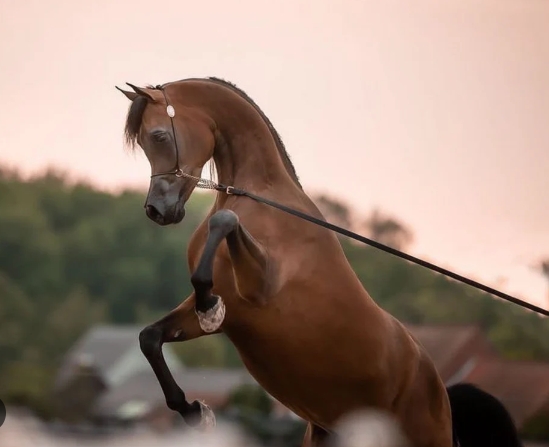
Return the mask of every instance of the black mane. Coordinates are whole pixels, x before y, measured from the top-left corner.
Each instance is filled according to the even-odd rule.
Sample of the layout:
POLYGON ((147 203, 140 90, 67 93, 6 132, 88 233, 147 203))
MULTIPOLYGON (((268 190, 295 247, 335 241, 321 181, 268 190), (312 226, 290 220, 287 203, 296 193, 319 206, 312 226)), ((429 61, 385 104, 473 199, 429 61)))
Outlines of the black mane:
MULTIPOLYGON (((217 83, 229 88, 251 104, 260 115, 267 125, 275 141, 277 147, 281 155, 286 168, 289 170, 298 186, 302 188, 294 166, 287 152, 284 144, 280 136, 268 118, 254 101, 241 89, 231 82, 215 77, 208 77, 207 80, 217 83)), ((143 114, 148 102, 147 98, 138 95, 132 102, 129 108, 127 115, 124 133, 127 145, 131 148, 135 147, 142 122, 143 114)), ((148 85, 147 88, 154 89, 159 89, 163 86, 156 86, 148 85)), ((198 80, 204 80, 199 78, 198 80)))

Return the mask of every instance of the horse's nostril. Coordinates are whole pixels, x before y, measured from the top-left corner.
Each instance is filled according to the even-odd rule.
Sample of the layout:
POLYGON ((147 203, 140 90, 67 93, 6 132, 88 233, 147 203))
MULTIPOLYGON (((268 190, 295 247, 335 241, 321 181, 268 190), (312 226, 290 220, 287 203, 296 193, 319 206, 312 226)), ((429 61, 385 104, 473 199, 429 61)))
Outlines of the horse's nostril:
POLYGON ((157 220, 162 219, 162 214, 158 211, 156 207, 152 205, 148 205, 144 208, 146 209, 146 213, 149 218, 154 221, 159 221, 157 220))

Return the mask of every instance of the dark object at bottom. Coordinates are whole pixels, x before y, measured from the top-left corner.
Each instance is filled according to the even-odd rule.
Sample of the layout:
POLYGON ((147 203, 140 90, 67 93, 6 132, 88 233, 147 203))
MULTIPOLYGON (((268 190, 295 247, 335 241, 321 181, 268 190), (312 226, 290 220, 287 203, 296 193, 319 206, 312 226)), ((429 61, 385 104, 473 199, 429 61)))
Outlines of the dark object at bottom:
POLYGON ((497 398, 472 384, 466 383, 458 383, 447 388, 451 406, 454 431, 454 445, 462 447, 523 447, 518 432, 510 414, 497 398))

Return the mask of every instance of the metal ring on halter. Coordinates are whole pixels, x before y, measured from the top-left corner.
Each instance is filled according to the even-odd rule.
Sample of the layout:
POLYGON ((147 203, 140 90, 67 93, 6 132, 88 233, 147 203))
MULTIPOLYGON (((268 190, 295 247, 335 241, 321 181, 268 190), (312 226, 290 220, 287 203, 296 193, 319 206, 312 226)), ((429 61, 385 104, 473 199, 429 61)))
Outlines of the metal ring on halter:
POLYGON ((182 168, 177 168, 174 173, 175 176, 180 178, 184 176, 184 174, 182 170, 180 169, 182 168))

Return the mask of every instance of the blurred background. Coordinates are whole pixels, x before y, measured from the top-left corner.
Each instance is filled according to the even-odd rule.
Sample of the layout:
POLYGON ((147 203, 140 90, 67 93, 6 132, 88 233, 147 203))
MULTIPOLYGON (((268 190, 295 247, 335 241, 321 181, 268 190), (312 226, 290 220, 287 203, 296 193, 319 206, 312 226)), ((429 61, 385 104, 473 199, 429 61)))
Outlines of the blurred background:
MULTIPOLYGON (((199 2, 162 0, 150 2, 0 0, 0 399, 6 404, 8 417, 0 429, 0 445, 8 447, 63 445, 173 446, 190 434, 178 416, 167 410, 159 386, 139 350, 138 331, 180 303, 191 291, 185 256, 188 239, 213 202, 213 195, 197 191, 190 201, 185 221, 173 228, 159 228, 142 211, 150 172, 145 156, 124 151, 122 134, 128 102, 113 86, 157 84, 193 76, 217 76, 236 83, 256 101, 280 132, 303 184, 330 221, 549 309, 549 3, 542 0, 417 0, 358 1, 354 0, 199 2)), ((549 444, 549 322, 539 316, 378 251, 340 239, 358 277, 377 302, 407 324, 428 349, 447 384, 468 380, 497 395, 508 407, 527 441, 549 444)), ((217 335, 164 348, 176 378, 192 399, 203 399, 214 408, 219 420, 238 428, 261 446, 300 446, 304 422, 261 390, 243 367, 234 348, 223 335, 217 335)))

